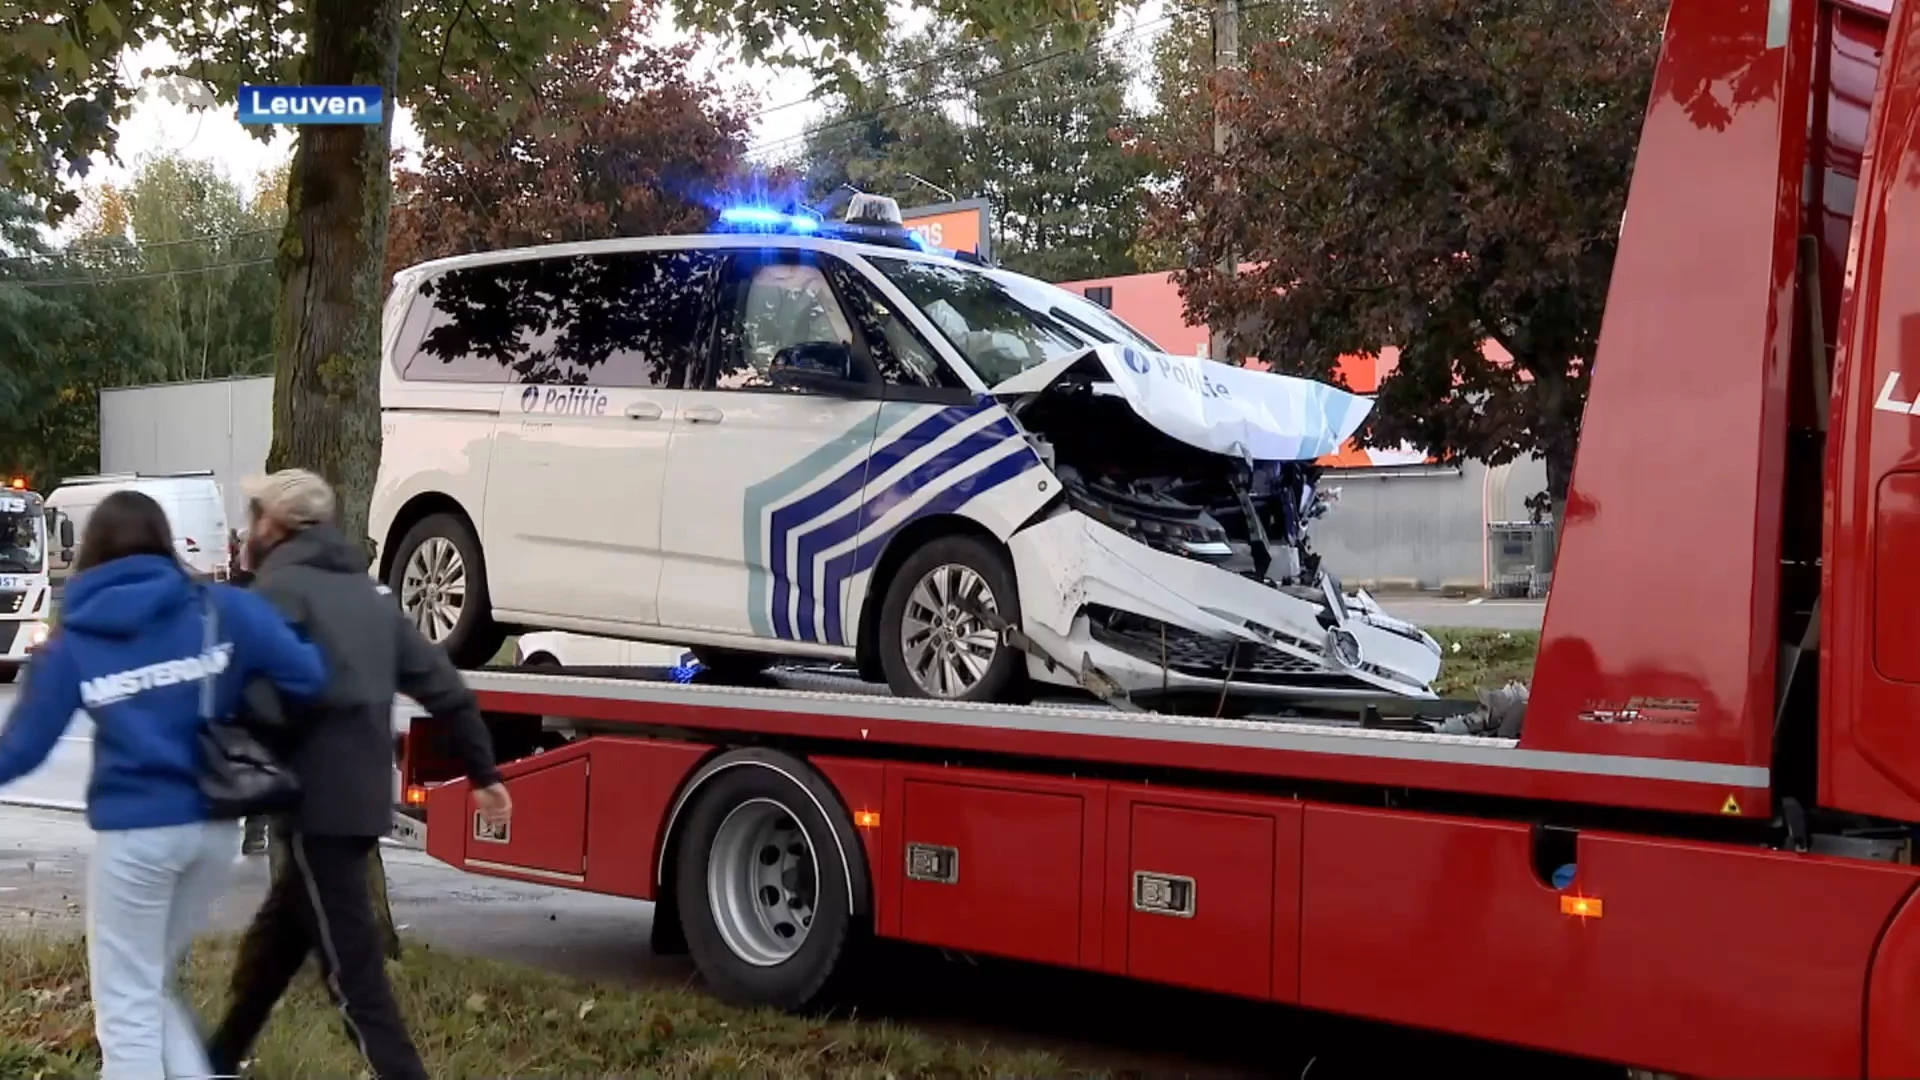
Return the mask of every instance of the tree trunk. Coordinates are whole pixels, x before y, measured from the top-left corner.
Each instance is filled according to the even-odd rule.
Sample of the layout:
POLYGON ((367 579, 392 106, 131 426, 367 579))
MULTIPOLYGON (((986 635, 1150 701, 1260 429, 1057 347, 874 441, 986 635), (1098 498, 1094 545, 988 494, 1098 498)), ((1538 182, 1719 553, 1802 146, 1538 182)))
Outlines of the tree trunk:
POLYGON ((1562 375, 1570 363, 1563 361, 1553 365, 1538 365, 1535 370, 1541 391, 1539 441, 1539 449, 1546 475, 1548 504, 1552 522, 1552 549, 1548 554, 1549 566, 1557 556, 1558 543, 1566 527, 1566 511, 1574 462, 1584 410, 1584 398, 1571 380, 1562 375))
POLYGON ((1570 440, 1558 440, 1559 445, 1550 445, 1545 448, 1542 456, 1546 475, 1548 500, 1553 528, 1552 532, 1554 548, 1548 558, 1557 555, 1558 540, 1565 528, 1565 512, 1575 449, 1570 440))
MULTIPOLYGON (((274 428, 268 468, 303 467, 325 476, 338 490, 340 527, 350 538, 365 537, 369 501, 381 450, 378 386, 382 278, 391 197, 390 152, 401 29, 399 0, 330 0, 317 5, 302 80, 312 85, 377 86, 383 89, 382 119, 378 125, 310 125, 301 127, 288 179, 288 216, 276 259, 280 288, 275 330, 274 428)), ((392 953, 397 954, 397 937, 387 899, 384 869, 377 846, 371 864, 375 909, 392 953)))
POLYGON ((301 127, 289 175, 287 222, 276 257, 280 288, 275 337, 274 431, 268 468, 303 467, 319 472, 338 488, 340 525, 351 538, 365 536, 368 504, 381 448, 378 390, 382 273, 391 196, 390 147, 401 27, 399 0, 331 0, 318 6, 304 74, 307 84, 378 86, 384 90, 382 121, 379 125, 310 125, 301 127))

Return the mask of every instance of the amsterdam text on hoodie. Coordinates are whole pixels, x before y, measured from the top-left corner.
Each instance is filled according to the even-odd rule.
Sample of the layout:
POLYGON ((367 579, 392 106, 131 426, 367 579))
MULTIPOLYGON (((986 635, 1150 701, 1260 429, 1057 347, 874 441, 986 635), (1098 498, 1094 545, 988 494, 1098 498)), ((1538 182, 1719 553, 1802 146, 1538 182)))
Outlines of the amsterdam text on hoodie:
POLYGON ((176 561, 155 554, 120 558, 76 576, 67 587, 58 628, 31 660, 19 699, 0 736, 0 787, 43 764, 76 710, 86 709, 94 723, 92 774, 88 792, 88 822, 99 831, 184 825, 206 819, 206 806, 199 789, 201 697, 203 680, 214 679, 214 717, 230 715, 247 681, 264 676, 290 696, 306 698, 320 694, 327 676, 319 650, 299 638, 269 603, 235 588, 198 585, 176 561), (204 619, 209 603, 217 616, 217 632, 208 646, 204 619))

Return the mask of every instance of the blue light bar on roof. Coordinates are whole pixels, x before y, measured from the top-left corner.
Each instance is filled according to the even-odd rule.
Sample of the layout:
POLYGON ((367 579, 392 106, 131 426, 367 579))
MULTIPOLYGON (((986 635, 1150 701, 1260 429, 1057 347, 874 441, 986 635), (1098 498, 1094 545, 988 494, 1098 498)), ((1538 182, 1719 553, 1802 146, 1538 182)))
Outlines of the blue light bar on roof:
POLYGON ((743 231, 810 233, 816 232, 820 224, 817 219, 806 215, 790 214, 760 206, 735 206, 720 211, 718 218, 720 225, 743 231))

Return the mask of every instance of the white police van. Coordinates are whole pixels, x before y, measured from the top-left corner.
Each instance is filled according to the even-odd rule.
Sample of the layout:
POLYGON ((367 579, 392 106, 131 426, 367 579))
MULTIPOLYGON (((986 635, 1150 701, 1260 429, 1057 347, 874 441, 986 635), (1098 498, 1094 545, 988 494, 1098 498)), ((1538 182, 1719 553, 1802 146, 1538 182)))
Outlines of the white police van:
POLYGON ((746 672, 801 658, 848 662, 901 695, 1010 701, 1030 682, 1160 693, 1431 697, 1439 646, 1320 570, 1304 528, 1325 506, 1311 463, 1355 431, 1372 402, 1323 384, 1168 354, 1096 304, 1064 290, 917 243, 890 200, 857 195, 843 223, 749 206, 723 212, 721 234, 602 241, 452 257, 399 272, 384 314, 383 450, 370 521, 381 575, 419 627, 467 667, 488 662, 510 631, 557 630, 690 646, 706 666, 746 672))

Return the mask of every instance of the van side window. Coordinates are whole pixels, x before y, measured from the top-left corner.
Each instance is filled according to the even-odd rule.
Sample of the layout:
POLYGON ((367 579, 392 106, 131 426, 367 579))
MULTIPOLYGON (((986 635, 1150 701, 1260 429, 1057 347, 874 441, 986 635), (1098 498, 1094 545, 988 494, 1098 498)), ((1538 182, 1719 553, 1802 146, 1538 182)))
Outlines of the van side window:
POLYGON ((850 357, 854 339, 853 330, 814 254, 799 251, 786 258, 743 258, 736 265, 733 293, 734 311, 721 324, 712 389, 762 391, 776 389, 768 373, 777 355, 799 353, 810 348, 836 351, 842 357, 850 357))
POLYGON ((665 250, 521 261, 451 270, 430 284, 436 315, 404 373, 408 379, 622 387, 683 387, 698 352, 698 338, 721 259, 698 250, 665 250))
POLYGON ((512 330, 518 318, 517 301, 494 265, 452 269, 422 284, 408 321, 412 323, 423 301, 432 305, 431 317, 415 351, 402 362, 401 375, 409 381, 500 383, 513 381, 513 366, 518 354, 518 334, 512 330))
POLYGON ((872 359, 885 382, 891 385, 940 389, 961 389, 966 385, 942 362, 932 347, 896 312, 882 294, 862 275, 836 258, 827 261, 827 270, 844 298, 849 312, 862 331, 872 359))

